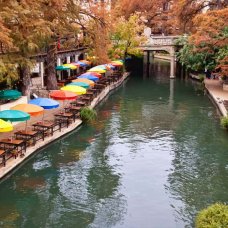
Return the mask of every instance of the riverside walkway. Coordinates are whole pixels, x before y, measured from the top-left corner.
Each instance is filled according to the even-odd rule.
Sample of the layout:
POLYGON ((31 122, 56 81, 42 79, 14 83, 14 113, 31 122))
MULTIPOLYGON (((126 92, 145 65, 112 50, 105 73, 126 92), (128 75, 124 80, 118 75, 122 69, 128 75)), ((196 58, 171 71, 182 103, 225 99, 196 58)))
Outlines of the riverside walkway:
MULTIPOLYGON (((12 158, 8 160, 6 166, 1 166, 0 169, 0 180, 8 175, 16 168, 20 165, 38 150, 59 138, 72 131, 78 127, 82 124, 82 120, 80 119, 76 119, 75 121, 66 128, 61 129, 61 131, 57 131, 51 136, 47 137, 42 141, 40 141, 33 146, 26 149, 26 152, 23 157, 18 156, 16 159, 12 158)), ((93 108, 101 102, 110 92, 111 91, 120 86, 129 75, 128 73, 124 73, 122 77, 117 81, 112 83, 111 84, 106 86, 98 96, 93 99, 89 107, 93 108)), ((58 110, 49 110, 45 112, 45 120, 53 120, 54 118, 55 113, 59 111, 62 107, 63 109, 63 104, 61 104, 60 108, 58 108, 58 110)), ((40 117, 36 117, 36 118, 33 117, 32 119, 28 121, 28 127, 29 127, 36 122, 41 119, 40 117)), ((25 123, 20 123, 14 127, 14 131, 20 130, 25 128, 25 123)), ((13 133, 5 133, 0 136, 0 139, 12 136, 13 133)))
POLYGON ((205 86, 209 94, 220 111, 223 116, 227 116, 227 102, 225 101, 228 101, 228 91, 224 91, 223 88, 221 81, 217 80, 210 79, 206 79, 204 80, 205 86))

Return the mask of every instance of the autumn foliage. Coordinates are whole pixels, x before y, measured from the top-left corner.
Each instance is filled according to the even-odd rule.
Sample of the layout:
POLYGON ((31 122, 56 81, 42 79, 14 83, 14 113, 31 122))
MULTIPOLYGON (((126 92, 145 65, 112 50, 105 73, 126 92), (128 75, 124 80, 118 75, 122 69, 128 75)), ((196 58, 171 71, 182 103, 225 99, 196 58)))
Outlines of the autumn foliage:
POLYGON ((106 4, 106 1, 80 0, 19 0, 0 0, 0 50, 1 54, 0 65, 0 82, 6 85, 12 85, 17 80, 24 94, 29 95, 30 71, 35 61, 30 57, 40 52, 47 52, 46 64, 47 84, 47 89, 57 89, 57 82, 55 68, 56 61, 57 45, 60 40, 68 37, 67 41, 60 46, 68 48, 75 45, 79 34, 83 34, 83 42, 88 48, 88 52, 91 57, 95 57, 96 63, 103 63, 108 62, 110 58, 116 58, 120 57, 124 58, 129 54, 140 55, 138 47, 143 40, 143 30, 145 25, 151 28, 153 34, 173 35, 187 33, 191 36, 182 51, 181 58, 184 64, 192 65, 197 69, 203 69, 204 67, 219 68, 223 75, 227 74, 227 62, 228 12, 227 10, 228 2, 223 0, 159 0, 116 0, 111 1, 111 5, 106 4))

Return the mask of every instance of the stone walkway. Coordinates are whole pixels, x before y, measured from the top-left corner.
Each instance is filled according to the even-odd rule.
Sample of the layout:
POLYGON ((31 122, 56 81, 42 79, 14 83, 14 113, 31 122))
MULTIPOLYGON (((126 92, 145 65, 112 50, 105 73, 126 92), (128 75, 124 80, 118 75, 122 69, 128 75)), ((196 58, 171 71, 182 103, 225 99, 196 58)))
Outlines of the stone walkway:
POLYGON ((211 97, 214 101, 223 116, 227 116, 227 110, 224 104, 224 101, 228 100, 228 91, 224 91, 223 88, 221 81, 217 80, 209 79, 205 79, 204 81, 206 89, 207 89, 211 97))

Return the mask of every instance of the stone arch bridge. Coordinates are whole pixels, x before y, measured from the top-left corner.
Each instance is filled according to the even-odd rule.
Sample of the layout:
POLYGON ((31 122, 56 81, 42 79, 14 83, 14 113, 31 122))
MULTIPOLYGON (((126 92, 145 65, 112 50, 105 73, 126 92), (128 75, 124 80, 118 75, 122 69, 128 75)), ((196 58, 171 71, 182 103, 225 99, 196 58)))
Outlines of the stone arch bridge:
POLYGON ((150 35, 146 43, 140 46, 144 53, 144 58, 148 64, 150 61, 151 57, 153 57, 153 53, 156 51, 165 51, 169 53, 170 55, 169 60, 170 58, 170 78, 175 78, 175 52, 178 46, 176 43, 176 40, 182 36, 156 36, 150 35))

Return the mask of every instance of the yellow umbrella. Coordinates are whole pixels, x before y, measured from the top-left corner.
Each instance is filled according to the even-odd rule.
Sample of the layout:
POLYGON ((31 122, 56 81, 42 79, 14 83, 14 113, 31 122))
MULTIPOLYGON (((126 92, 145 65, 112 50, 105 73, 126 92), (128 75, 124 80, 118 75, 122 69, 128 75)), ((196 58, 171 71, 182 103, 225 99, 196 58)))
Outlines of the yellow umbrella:
POLYGON ((95 83, 94 82, 94 81, 84 78, 80 78, 72 80, 72 82, 84 82, 88 84, 92 87, 93 87, 95 83))
POLYGON ((12 124, 1 119, 0 120, 0 132, 8 132, 13 130, 13 125, 12 124))
POLYGON ((112 63, 116 63, 122 66, 123 64, 123 62, 116 60, 111 62, 111 63, 114 62, 112 63))
POLYGON ((104 73, 107 71, 99 68, 91 68, 91 69, 86 72, 91 72, 104 73))
POLYGON ((61 90, 73 92, 77 94, 78 95, 86 94, 86 89, 82 87, 73 85, 69 85, 62 87, 61 90))
POLYGON ((68 67, 72 70, 78 69, 76 68, 78 67, 72 64, 64 64, 61 66, 68 67))

